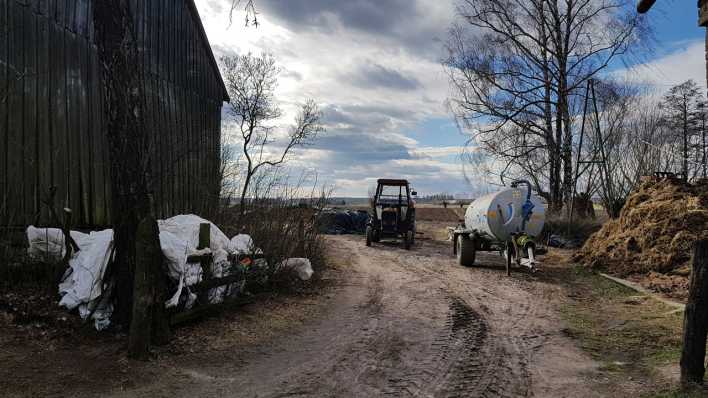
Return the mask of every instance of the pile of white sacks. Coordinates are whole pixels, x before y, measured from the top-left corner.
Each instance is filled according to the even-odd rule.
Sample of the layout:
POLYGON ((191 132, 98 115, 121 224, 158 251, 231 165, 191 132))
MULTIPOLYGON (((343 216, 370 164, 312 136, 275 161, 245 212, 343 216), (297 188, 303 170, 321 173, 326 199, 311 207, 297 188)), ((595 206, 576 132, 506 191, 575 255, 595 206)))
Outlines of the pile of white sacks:
MULTIPOLYGON (((186 262, 189 255, 209 252, 213 254, 212 276, 217 277, 228 276, 233 268, 229 260, 230 255, 259 253, 250 236, 246 234, 239 234, 230 239, 213 223, 195 215, 179 215, 165 220, 158 220, 160 235, 160 245, 167 262, 169 277, 176 282, 177 288, 173 295, 164 305, 168 308, 177 306, 182 298, 186 308, 191 308, 197 296, 188 288, 202 280, 202 270, 200 264, 186 262), (210 248, 197 251, 200 223, 211 223, 210 248)), ((70 232, 80 249, 69 261, 70 266, 59 285, 59 292, 62 298, 59 304, 70 310, 77 308, 81 317, 94 319, 96 329, 101 330, 109 325, 113 307, 111 293, 114 282, 104 279, 107 266, 113 253, 113 230, 109 229, 86 234, 75 231, 70 232)), ((36 228, 32 226, 27 228, 28 250, 30 256, 47 261, 56 261, 64 256, 65 250, 64 236, 61 230, 50 228, 36 228)), ((277 266, 292 268, 300 279, 308 280, 314 272, 308 259, 292 258, 284 261, 277 266)), ((241 283, 215 288, 209 291, 209 300, 213 303, 218 303, 242 290, 241 283)))

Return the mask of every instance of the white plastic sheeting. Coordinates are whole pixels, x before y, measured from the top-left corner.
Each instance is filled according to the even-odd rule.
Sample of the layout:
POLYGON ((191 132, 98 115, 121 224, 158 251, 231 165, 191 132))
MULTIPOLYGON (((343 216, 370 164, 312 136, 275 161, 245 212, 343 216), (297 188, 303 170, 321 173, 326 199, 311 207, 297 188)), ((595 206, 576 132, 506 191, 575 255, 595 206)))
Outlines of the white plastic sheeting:
MULTIPOLYGON (((29 226, 26 231, 29 244, 28 254, 35 259, 47 261, 58 261, 62 259, 65 253, 65 242, 63 233, 60 229, 54 228, 37 228, 33 226, 29 226)), ((70 231, 71 236, 81 248, 81 243, 90 235, 76 231, 70 231)))
MULTIPOLYGON (((202 270, 200 265, 196 263, 187 263, 187 257, 196 254, 212 253, 213 259, 211 274, 215 277, 221 277, 229 275, 231 268, 228 258, 229 254, 244 253, 248 250, 239 250, 243 244, 234 245, 230 239, 215 225, 209 221, 195 215, 180 215, 167 219, 158 221, 161 247, 168 261, 169 276, 178 281, 178 288, 172 297, 165 304, 167 308, 178 306, 180 297, 184 288, 194 285, 202 280, 202 270), (202 250, 197 250, 199 239, 199 230, 202 223, 210 223, 210 247, 202 250)), ((230 286, 222 286, 210 290, 208 295, 211 303, 221 303, 227 293, 236 293, 238 289, 234 289, 230 286)), ((187 305, 188 309, 196 297, 192 292, 188 291, 187 305)), ((252 243, 250 236, 246 235, 237 235, 234 239, 239 237, 238 242, 247 241, 252 243)))
POLYGON ((244 253, 255 252, 254 247, 253 241, 250 235, 244 234, 238 234, 231 239, 230 242, 229 251, 237 253, 244 253))
MULTIPOLYGON (((81 316, 84 320, 90 316, 95 322, 95 327, 100 330, 106 327, 113 310, 112 305, 109 301, 100 299, 104 292, 103 279, 113 248, 113 230, 105 230, 85 234, 75 231, 70 231, 71 236, 76 242, 80 250, 69 259, 69 269, 59 285, 59 293, 62 297, 59 304, 70 310, 78 307, 81 316)), ((27 230, 29 245, 28 252, 31 257, 46 260, 57 261, 64 257, 65 249, 64 235, 61 230, 53 228, 36 228, 30 225, 27 230)))
POLYGON ((289 258, 280 263, 279 263, 278 267, 287 269, 291 269, 295 272, 299 279, 305 281, 309 280, 312 276, 314 272, 312 268, 310 260, 305 258, 289 258))
POLYGON ((79 245, 80 251, 69 260, 69 265, 72 271, 70 275, 60 285, 59 293, 63 296, 59 304, 69 309, 73 309, 82 304, 92 302, 102 295, 102 283, 104 274, 112 253, 113 245, 113 230, 105 230, 97 232, 93 232, 79 245))
POLYGON ((168 219, 158 221, 158 225, 161 232, 164 231, 171 233, 177 238, 185 242, 191 253, 195 251, 198 245, 200 224, 205 223, 210 223, 210 248, 214 255, 214 263, 227 262, 227 250, 230 245, 230 240, 218 227, 209 221, 198 216, 189 214, 191 215, 178 215, 168 219))
MULTIPOLYGON (((189 255, 212 252, 214 259, 211 272, 214 277, 228 276, 232 270, 228 255, 234 255, 261 252, 254 245, 251 237, 246 234, 239 234, 230 239, 213 223, 195 215, 179 215, 165 220, 158 220, 160 245, 167 262, 168 276, 179 284, 175 293, 164 305, 169 308, 178 305, 184 289, 187 289, 185 307, 190 309, 197 297, 187 288, 202 281, 202 270, 200 264, 186 262, 189 255), (197 251, 201 223, 210 223, 210 247, 197 251)), ((94 320, 96 329, 101 330, 109 325, 113 307, 110 292, 113 282, 104 280, 106 269, 113 251, 113 230, 108 229, 87 234, 75 231, 69 232, 81 250, 73 254, 69 262, 70 267, 59 286, 59 292, 62 297, 59 304, 69 309, 77 308, 83 320, 89 317, 94 320)), ((33 257, 48 260, 60 260, 65 252, 64 236, 60 229, 50 228, 37 228, 30 226, 26 230, 29 243, 28 253, 33 257)), ((292 268, 301 280, 309 280, 313 273, 310 260, 302 258, 291 258, 280 263, 277 267, 292 268)), ((208 296, 211 303, 221 302, 225 297, 241 292, 242 284, 234 284, 211 289, 208 296)))

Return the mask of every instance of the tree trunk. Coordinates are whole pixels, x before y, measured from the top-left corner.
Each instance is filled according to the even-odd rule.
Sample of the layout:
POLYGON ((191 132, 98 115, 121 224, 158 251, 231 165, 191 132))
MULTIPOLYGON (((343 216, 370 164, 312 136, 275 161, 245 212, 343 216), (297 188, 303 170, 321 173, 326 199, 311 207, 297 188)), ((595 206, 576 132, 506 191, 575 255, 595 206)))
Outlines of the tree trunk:
POLYGON ((148 359, 149 348, 153 333, 153 323, 157 318, 155 313, 165 307, 158 299, 158 281, 163 276, 162 269, 162 254, 159 239, 159 230, 156 220, 152 217, 146 217, 140 223, 137 230, 135 243, 136 251, 136 262, 134 286, 134 295, 128 347, 128 354, 131 358, 144 360, 148 359))
POLYGON ((695 243, 692 264, 688 301, 685 308, 684 321, 683 349, 681 359, 681 381, 684 385, 693 383, 702 384, 705 371, 704 363, 706 350, 706 340, 708 329, 708 240, 701 240, 695 243))
MULTIPOLYGON (((242 190, 239 207, 239 214, 238 223, 240 224, 244 221, 243 220, 246 210, 246 205, 245 201, 248 190, 253 173, 250 164, 249 165, 244 183, 242 190)), ((240 229, 241 225, 238 226, 240 229)))
POLYGON ((688 159, 689 155, 688 150, 688 110, 689 104, 687 100, 684 102, 683 117, 683 165, 682 170, 684 182, 688 182, 688 159))
POLYGON ((135 266, 135 235, 139 221, 150 213, 150 198, 148 193, 149 167, 149 144, 143 121, 144 98, 143 83, 143 72, 140 66, 137 41, 128 0, 96 0, 93 15, 100 68, 102 72, 106 134, 108 138, 111 179, 112 219, 116 252, 111 274, 116 278, 116 306, 113 322, 127 328, 130 323, 132 308, 133 273, 135 266))

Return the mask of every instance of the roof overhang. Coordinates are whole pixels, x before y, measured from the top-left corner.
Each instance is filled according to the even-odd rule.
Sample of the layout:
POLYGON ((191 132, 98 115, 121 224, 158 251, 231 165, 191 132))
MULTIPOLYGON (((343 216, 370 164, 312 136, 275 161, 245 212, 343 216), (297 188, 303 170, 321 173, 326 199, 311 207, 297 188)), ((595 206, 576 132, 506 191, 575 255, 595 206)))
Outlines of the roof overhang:
POLYGON ((230 98, 224 82, 218 65, 201 20, 199 13, 193 0, 187 0, 186 2, 188 7, 191 12, 204 46, 210 58, 211 64, 215 73, 219 80, 224 102, 230 102, 230 98))

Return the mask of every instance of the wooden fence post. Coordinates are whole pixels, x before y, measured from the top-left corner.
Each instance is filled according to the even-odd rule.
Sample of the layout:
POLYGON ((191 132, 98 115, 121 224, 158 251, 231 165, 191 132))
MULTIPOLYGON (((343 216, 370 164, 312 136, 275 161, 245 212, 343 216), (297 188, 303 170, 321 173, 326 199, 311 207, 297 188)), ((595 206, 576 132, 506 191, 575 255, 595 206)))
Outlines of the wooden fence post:
POLYGON ((295 256, 300 257, 306 257, 306 237, 304 220, 301 217, 298 221, 297 240, 297 244, 295 256))
POLYGON ((199 238, 198 245, 197 249, 201 250, 210 247, 210 223, 201 223, 199 230, 199 238))
POLYGON ((681 384, 686 385, 695 383, 702 385, 705 371, 704 363, 706 350, 706 340, 708 329, 708 240, 699 240, 695 245, 693 254, 688 301, 685 308, 684 319, 683 349, 680 362, 681 370, 681 384))
MULTIPOLYGON (((209 254, 200 256, 200 265, 202 269, 202 281, 210 280, 213 277, 212 272, 213 254, 209 254)), ((210 223, 201 223, 199 231, 199 240, 197 249, 201 249, 210 248, 210 223)), ((208 290, 205 290, 198 295, 199 300, 201 304, 208 304, 209 299, 208 290)))

